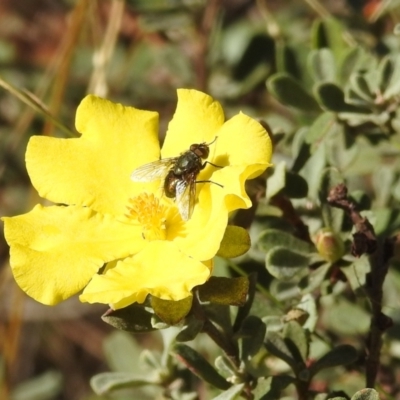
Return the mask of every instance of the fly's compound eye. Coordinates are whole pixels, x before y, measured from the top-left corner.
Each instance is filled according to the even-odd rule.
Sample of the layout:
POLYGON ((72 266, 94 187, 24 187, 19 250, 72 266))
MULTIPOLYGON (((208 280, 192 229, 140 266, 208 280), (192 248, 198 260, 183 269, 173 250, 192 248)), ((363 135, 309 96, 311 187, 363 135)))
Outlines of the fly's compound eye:
POLYGON ((204 159, 208 158, 209 154, 209 146, 206 144, 197 144, 191 146, 191 151, 199 157, 203 158, 204 159))

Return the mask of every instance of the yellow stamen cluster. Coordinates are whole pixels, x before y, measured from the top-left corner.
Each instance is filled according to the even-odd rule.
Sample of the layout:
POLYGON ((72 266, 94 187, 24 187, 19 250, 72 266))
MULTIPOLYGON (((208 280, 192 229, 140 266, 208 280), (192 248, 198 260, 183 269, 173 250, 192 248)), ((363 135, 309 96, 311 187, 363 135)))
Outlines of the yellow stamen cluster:
POLYGON ((129 205, 127 206, 129 213, 127 216, 131 219, 136 220, 141 224, 143 231, 143 237, 147 240, 166 240, 166 207, 160 203, 159 199, 154 196, 154 194, 143 193, 129 200, 129 205))

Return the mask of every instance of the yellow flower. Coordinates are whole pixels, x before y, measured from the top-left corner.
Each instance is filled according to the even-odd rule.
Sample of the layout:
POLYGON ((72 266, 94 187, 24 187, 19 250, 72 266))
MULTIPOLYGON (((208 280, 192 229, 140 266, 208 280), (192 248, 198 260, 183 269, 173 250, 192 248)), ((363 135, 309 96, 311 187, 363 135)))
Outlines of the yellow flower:
POLYGON ((16 282, 28 295, 45 304, 53 305, 83 290, 80 301, 110 303, 115 309, 137 302, 142 303, 148 294, 167 300, 180 300, 189 296, 193 287, 208 281, 212 267, 212 259, 218 250, 227 225, 229 212, 238 208, 246 208, 252 205, 244 189, 245 180, 261 174, 269 164, 271 153, 270 139, 261 124, 241 113, 225 122, 221 105, 206 94, 193 90, 179 89, 177 110, 170 124, 163 147, 160 152, 158 137, 158 114, 120 105, 91 95, 86 97, 77 109, 76 128, 83 135, 79 138, 67 139, 35 136, 30 139, 26 155, 26 164, 32 183, 42 197, 56 204, 48 207, 37 205, 30 213, 5 219, 5 235, 10 247, 10 262, 16 282), (197 199, 193 214, 189 221, 182 220, 174 201, 163 196, 160 182, 133 182, 129 176, 139 166, 165 157, 175 157, 187 150, 192 143, 212 142, 218 136, 217 140, 210 147, 210 154, 207 160, 224 168, 216 168, 208 165, 198 175, 197 180, 213 180, 224 187, 205 182, 196 184, 197 199), (97 273, 105 265, 104 271, 97 273))

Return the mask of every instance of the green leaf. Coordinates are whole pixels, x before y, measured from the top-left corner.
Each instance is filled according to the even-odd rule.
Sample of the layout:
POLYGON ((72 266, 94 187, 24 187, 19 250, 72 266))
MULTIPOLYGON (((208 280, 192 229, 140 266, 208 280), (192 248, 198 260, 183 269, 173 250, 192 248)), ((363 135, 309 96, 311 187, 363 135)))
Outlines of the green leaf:
POLYGON ((228 225, 226 229, 222 240, 220 244, 220 247, 217 253, 218 256, 226 258, 232 258, 240 256, 246 253, 249 249, 251 245, 250 237, 246 229, 238 226, 228 225))
POLYGON ((306 197, 308 193, 308 186, 307 182, 303 177, 296 173, 290 171, 286 171, 286 175, 285 179, 286 181, 285 186, 283 192, 287 197, 294 199, 298 199, 306 197))
POLYGON ((283 338, 278 334, 274 332, 267 332, 267 339, 265 343, 265 346, 268 352, 281 359, 287 363, 295 372, 297 369, 297 361, 293 357, 291 352, 283 338))
POLYGON ((11 400, 51 400, 57 397, 62 390, 63 382, 63 377, 61 372, 56 371, 47 371, 33 378, 18 384, 12 391, 11 396, 11 400))
POLYGON ((240 383, 242 384, 238 384, 231 386, 228 390, 213 398, 212 400, 234 400, 238 398, 244 386, 244 383, 240 383))
POLYGON ((282 398, 281 393, 287 386, 291 384, 295 384, 296 380, 292 377, 287 375, 280 375, 278 376, 271 376, 267 378, 259 378, 256 386, 252 393, 254 394, 254 400, 274 400, 282 398))
POLYGON ((232 330, 231 313, 230 306, 225 305, 221 305, 213 303, 208 304, 204 304, 203 309, 205 312, 208 319, 216 325, 223 331, 230 335, 232 334, 232 330))
POLYGON ((287 280, 291 279, 301 272, 303 269, 308 267, 309 263, 309 257, 301 253, 290 250, 285 247, 277 246, 268 252, 266 256, 266 267, 271 275, 278 279, 287 280))
POLYGON ((310 52, 308 58, 308 66, 311 74, 315 81, 320 82, 325 82, 329 81, 334 82, 336 73, 335 60, 332 51, 328 48, 323 48, 321 49, 315 49, 310 52))
POLYGON ((304 138, 305 142, 314 146, 324 139, 329 136, 335 127, 337 123, 335 114, 331 112, 325 112, 318 117, 309 128, 306 133, 304 138))
POLYGON ((269 199, 281 192, 285 195, 290 198, 303 198, 307 196, 308 188, 307 181, 302 177, 295 172, 287 171, 286 166, 286 162, 282 161, 277 164, 273 170, 272 174, 268 178, 266 194, 266 198, 269 199))
POLYGON ((302 289, 302 293, 310 293, 320 287, 326 276, 331 267, 331 263, 325 263, 316 269, 312 271, 304 277, 302 279, 299 283, 299 287, 302 289))
POLYGON ((264 322, 259 318, 251 315, 244 320, 242 325, 239 331, 234 335, 239 338, 240 357, 243 361, 247 361, 251 359, 261 348, 263 344, 266 331, 266 326, 264 322))
POLYGON ((295 51, 289 46, 285 43, 278 41, 276 44, 276 68, 278 72, 282 73, 286 73, 290 75, 296 79, 301 79, 301 69, 299 68, 299 64, 296 55, 295 51))
POLYGON ((355 93, 362 99, 369 103, 373 106, 375 95, 372 93, 364 74, 360 72, 356 72, 358 73, 353 73, 350 77, 350 84, 355 93))
POLYGON ((350 193, 349 198, 357 204, 357 208, 359 211, 368 210, 371 208, 371 199, 364 191, 360 190, 355 190, 350 193))
POLYGON ((283 333, 285 342, 289 349, 294 359, 296 359, 298 363, 305 362, 308 356, 309 345, 305 329, 296 321, 291 321, 285 324, 283 333))
POLYGON ((156 329, 152 326, 151 321, 153 314, 145 310, 145 306, 134 304, 129 306, 118 310, 114 310, 110 309, 101 317, 103 321, 118 329, 126 331, 135 332, 146 332, 153 331, 156 329))
POLYGON ((249 288, 249 281, 247 277, 228 278, 224 277, 212 277, 204 284, 199 286, 198 289, 199 297, 202 302, 209 302, 215 304, 223 305, 242 306, 246 301, 249 288))
MULTIPOLYGON (((383 126, 387 124, 390 118, 389 112, 384 111, 378 114, 368 113, 358 113, 354 112, 350 113, 344 112, 339 113, 338 117, 342 120, 345 120, 349 126, 358 126, 364 124, 371 123, 377 126, 383 126)), ((376 139, 380 138, 386 141, 387 139, 387 135, 383 133, 381 129, 375 130, 376 139)), ((369 135, 370 140, 373 138, 369 135)))
POLYGON ((151 299, 151 305, 154 310, 155 314, 164 322, 169 325, 175 325, 181 321, 191 310, 193 297, 189 295, 187 298, 177 301, 165 300, 152 296, 151 299))
POLYGON ((255 295, 256 295, 256 286, 258 282, 256 273, 250 273, 248 276, 249 285, 248 290, 248 294, 245 303, 242 307, 239 307, 233 326, 233 330, 234 332, 238 330, 244 320, 248 315, 252 307, 255 295))
POLYGON ((355 112, 359 109, 352 105, 346 103, 345 99, 345 95, 342 89, 337 85, 333 83, 327 82, 325 83, 321 83, 315 86, 314 91, 318 99, 325 109, 335 112, 355 112))
POLYGON ((393 70, 389 81, 386 89, 383 94, 383 98, 387 100, 399 94, 400 92, 400 55, 396 55, 393 61, 393 70))
POLYGON ((337 20, 333 18, 330 17, 322 19, 316 20, 315 21, 312 26, 311 37, 312 48, 330 48, 336 56, 344 52, 347 48, 347 46, 343 39, 344 35, 344 29, 341 23, 337 20))
POLYGON ((214 386, 222 390, 228 390, 231 386, 211 365, 203 356, 189 346, 182 344, 176 344, 173 349, 173 351, 177 359, 183 363, 189 370, 201 379, 214 386))
POLYGON ((355 261, 348 266, 341 267, 341 270, 346 277, 352 289, 355 293, 359 292, 361 288, 362 288, 366 285, 367 275, 371 272, 371 267, 368 256, 364 255, 354 260, 355 261))
POLYGON ((396 177, 395 167, 391 165, 386 165, 382 164, 372 173, 372 184, 376 197, 374 200, 374 205, 379 208, 382 208, 386 206, 389 206, 396 177))
POLYGON ((353 346, 345 344, 346 345, 340 345, 333 349, 315 362, 315 363, 311 365, 309 369, 311 376, 313 376, 317 373, 323 369, 344 365, 350 364, 356 361, 358 357, 358 352, 353 346))
POLYGON ((324 308, 325 311, 322 315, 322 322, 327 329, 331 329, 335 333, 339 335, 362 335, 367 333, 370 325, 370 317, 369 313, 359 306, 343 298, 332 299, 332 296, 324 296, 321 300, 321 304, 324 308))
POLYGON ((309 191, 308 195, 311 199, 315 199, 317 197, 320 185, 321 176, 322 172, 325 167, 327 163, 327 154, 329 150, 326 146, 319 146, 316 150, 308 160, 301 171, 301 175, 308 181, 309 191))
POLYGON ((284 189, 286 184, 286 161, 281 161, 275 166, 274 166, 272 175, 269 176, 267 182, 266 199, 270 199, 284 189))
POLYGON ((114 331, 103 341, 103 350, 109 367, 115 372, 119 372, 138 373, 142 372, 142 368, 140 368, 138 363, 132 363, 132 360, 138 359, 142 351, 141 347, 137 343, 130 333, 122 331, 114 331))
POLYGON ((270 92, 281 102, 286 105, 291 106, 305 112, 311 113, 320 111, 320 107, 314 98, 305 89, 300 83, 289 75, 281 73, 277 73, 269 78, 267 82, 267 86, 270 92))
MULTIPOLYGON (((345 97, 344 101, 348 104, 353 106, 360 107, 359 111, 355 111, 354 114, 359 115, 369 115, 370 112, 367 111, 368 108, 371 107, 371 102, 366 100, 359 95, 353 88, 352 86, 347 86, 345 89, 345 97)), ((347 119, 351 118, 351 113, 341 113, 340 115, 342 119, 347 119), (347 115, 345 114, 349 114, 348 118, 344 118, 342 114, 347 115)))
POLYGON ((131 373, 121 372, 109 372, 98 374, 91 378, 90 384, 95 393, 99 395, 106 394, 118 389, 138 387, 145 385, 157 385, 162 384, 158 372, 154 371, 153 373, 148 373, 145 375, 140 375, 131 373))
POLYGON ((182 328, 180 332, 177 334, 176 339, 177 342, 184 342, 194 340, 197 335, 201 332, 204 324, 203 321, 201 321, 192 316, 188 316, 185 320, 186 325, 182 328))
POLYGON ((297 238, 291 234, 278 229, 267 229, 260 234, 257 244, 260 249, 265 252, 268 252, 275 247, 284 247, 297 252, 307 254, 315 250, 315 248, 312 244, 297 238))
POLYGON ((352 396, 351 400, 378 400, 380 399, 379 394, 375 389, 365 388, 367 389, 363 389, 357 392, 352 396))
POLYGON ((390 56, 385 56, 380 62, 378 68, 378 73, 377 86, 381 93, 385 92, 389 84, 390 78, 392 76, 393 72, 393 64, 391 59, 390 56))
POLYGON ((365 56, 365 50, 359 46, 347 49, 338 69, 339 69, 339 74, 338 72, 339 79, 343 84, 347 84, 349 80, 352 73, 357 70, 360 65, 367 65, 369 64, 364 62, 365 56))
POLYGON ((221 355, 216 358, 214 363, 217 369, 224 377, 228 378, 236 375, 238 372, 237 368, 232 362, 226 355, 221 355))

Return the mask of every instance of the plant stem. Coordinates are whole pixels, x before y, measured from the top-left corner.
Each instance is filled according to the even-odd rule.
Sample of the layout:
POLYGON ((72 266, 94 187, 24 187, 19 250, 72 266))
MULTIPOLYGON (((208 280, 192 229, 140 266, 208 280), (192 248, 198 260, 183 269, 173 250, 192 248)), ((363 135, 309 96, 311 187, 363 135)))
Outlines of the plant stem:
POLYGON ((370 328, 366 343, 366 386, 369 388, 374 388, 377 375, 379 370, 380 360, 380 353, 382 346, 382 336, 387 329, 391 326, 392 320, 382 312, 383 288, 384 281, 388 271, 389 265, 389 260, 393 254, 393 250, 396 239, 378 241, 373 228, 367 218, 362 217, 357 208, 357 204, 347 197, 347 189, 344 184, 340 184, 331 189, 327 201, 333 206, 345 210, 353 223, 356 231, 353 235, 352 254, 357 257, 366 254, 370 255, 370 271, 367 275, 366 282, 366 291, 371 304, 371 317, 370 328))

